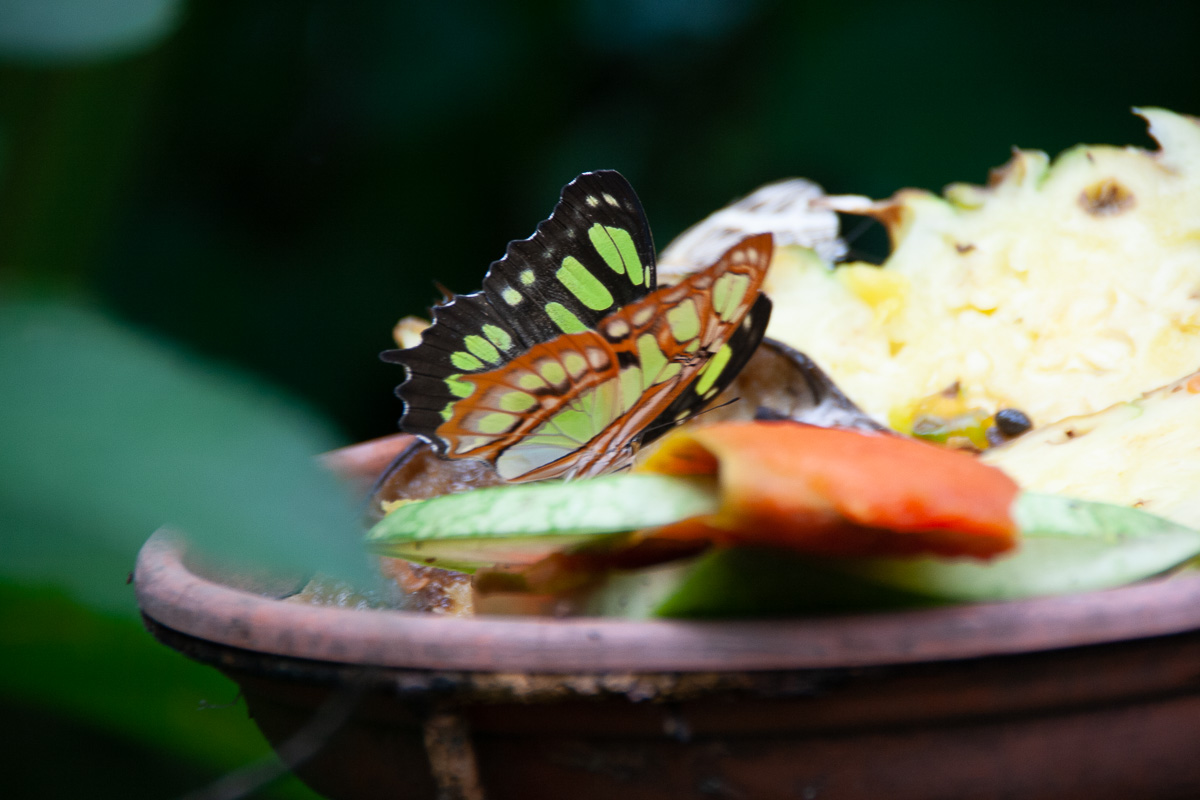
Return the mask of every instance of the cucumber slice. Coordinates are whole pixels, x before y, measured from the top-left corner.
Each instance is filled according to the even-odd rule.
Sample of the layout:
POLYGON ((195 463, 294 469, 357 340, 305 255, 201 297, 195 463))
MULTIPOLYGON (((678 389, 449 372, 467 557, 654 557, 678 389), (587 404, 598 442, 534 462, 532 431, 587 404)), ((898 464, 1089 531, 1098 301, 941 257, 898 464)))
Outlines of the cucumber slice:
POLYGON ((540 483, 486 488, 404 504, 390 513, 366 534, 366 547, 376 553, 468 572, 483 566, 531 564, 550 553, 590 545, 618 545, 626 532, 673 523, 694 516, 716 512, 719 501, 714 478, 688 478, 651 474, 623 473, 585 481, 540 483))
MULTIPOLYGON (((1023 534, 1017 551, 988 562, 931 558, 885 559, 812 559, 776 550, 724 550, 654 569, 615 574, 588 600, 587 612, 623 616, 754 616, 884 608, 935 602, 989 601, 1102 589, 1122 585, 1160 573, 1200 554, 1200 532, 1139 510, 1054 495, 1022 493, 1013 509, 1023 534)), ((717 511, 719 500, 713 479, 625 473, 587 481, 496 487, 406 504, 389 514, 367 534, 367 547, 376 553, 469 572, 481 567, 529 565, 551 553, 587 547, 620 547, 630 532, 717 511)))
POLYGON ((581 613, 591 616, 607 616, 641 619, 656 617, 698 618, 736 618, 792 616, 900 608, 935 604, 939 601, 922 594, 847 575, 834 564, 768 548, 735 548, 713 550, 697 557, 647 569, 613 573, 581 602, 581 613))
POLYGON ((1137 509, 1044 494, 1021 493, 1013 510, 1023 533, 1017 551, 987 562, 928 559, 875 559, 845 563, 847 572, 869 580, 954 601, 988 601, 1096 590, 1124 585, 1164 572, 1200 554, 1200 532, 1137 509))
POLYGON ((927 558, 905 559, 812 559, 777 550, 739 549, 712 551, 699 557, 646 570, 613 574, 582 603, 584 613, 638 619, 652 617, 760 617, 889 609, 956 602, 996 601, 1110 588, 1159 574, 1200 554, 1200 532, 1135 509, 1056 496, 1027 493, 1020 496, 1014 510, 1023 533, 1019 551, 989 562, 927 558))

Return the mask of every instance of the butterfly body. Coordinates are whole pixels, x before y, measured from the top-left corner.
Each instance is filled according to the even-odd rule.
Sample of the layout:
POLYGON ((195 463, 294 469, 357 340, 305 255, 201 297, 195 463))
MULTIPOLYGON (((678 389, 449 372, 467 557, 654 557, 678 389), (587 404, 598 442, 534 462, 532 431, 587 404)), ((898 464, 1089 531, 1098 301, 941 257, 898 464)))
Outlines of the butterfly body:
POLYGON ((771 306, 759 291, 773 252, 770 233, 748 238, 729 250, 718 262, 672 286, 656 288, 653 242, 641 206, 628 183, 616 172, 585 173, 566 187, 555 211, 529 239, 511 243, 505 257, 491 266, 481 292, 458 297, 434 309, 434 321, 417 347, 383 354, 385 359, 404 364, 409 378, 396 390, 407 406, 400 427, 427 440, 443 458, 478 458, 492 463, 504 479, 517 481, 598 475, 628 465, 639 447, 700 410, 731 380, 761 339, 771 306))

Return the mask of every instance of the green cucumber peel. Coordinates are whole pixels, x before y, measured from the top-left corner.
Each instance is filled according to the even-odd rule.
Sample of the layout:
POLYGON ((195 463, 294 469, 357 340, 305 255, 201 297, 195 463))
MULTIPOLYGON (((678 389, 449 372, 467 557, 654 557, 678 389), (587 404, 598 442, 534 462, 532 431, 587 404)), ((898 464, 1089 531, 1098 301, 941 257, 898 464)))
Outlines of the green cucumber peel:
MULTIPOLYGON (((1141 510, 1059 496, 1025 492, 1015 502, 1014 514, 1022 533, 1017 550, 989 561, 938 558, 814 559, 775 551, 786 575, 776 583, 762 580, 764 562, 749 570, 752 559, 722 555, 688 560, 636 576, 617 574, 611 580, 624 581, 622 589, 609 586, 595 608, 624 615, 720 615, 723 608, 738 613, 880 607, 926 602, 992 601, 1102 589, 1124 585, 1165 571, 1200 555, 1200 532, 1141 510), (731 590, 741 573, 760 587, 753 591, 731 590), (777 586, 806 586, 785 603, 777 586), (814 597, 811 588, 818 586, 830 597, 814 597)), ((624 472, 587 481, 542 483, 489 488, 403 504, 378 523, 367 535, 367 547, 376 553, 468 572, 481 567, 529 564, 555 551, 622 546, 626 533, 716 512, 720 500, 713 479, 624 472)))
POLYGON ((1200 532, 1139 509, 1080 500, 1063 496, 1025 492, 1019 496, 1013 511, 1022 533, 1017 550, 987 562, 930 558, 900 559, 867 559, 843 564, 847 572, 861 578, 952 601, 994 601, 1113 588, 1162 573, 1200 554, 1200 532))
POLYGON ((862 579, 840 570, 835 562, 809 558, 777 549, 738 547, 713 549, 695 557, 644 569, 613 572, 580 602, 582 615, 643 619, 657 617, 696 618, 727 618, 776 617, 855 612, 934 605, 940 602, 921 593, 862 579))
POLYGON ((645 473, 622 473, 589 480, 536 483, 486 488, 406 503, 392 511, 366 534, 366 547, 375 553, 469 572, 484 566, 529 564, 550 553, 590 545, 618 544, 626 532, 674 523, 687 518, 716 512, 720 500, 712 478, 679 477, 645 473))
POLYGON ((742 548, 714 550, 697 557, 649 569, 612 573, 583 603, 584 613, 637 619, 655 617, 709 618, 716 617, 761 617, 893 609, 959 602, 997 601, 1111 588, 1162 573, 1200 554, 1200 532, 1137 509, 1027 492, 1019 496, 1014 512, 1023 534, 1017 551, 988 562, 963 559, 818 559, 775 550, 742 548))

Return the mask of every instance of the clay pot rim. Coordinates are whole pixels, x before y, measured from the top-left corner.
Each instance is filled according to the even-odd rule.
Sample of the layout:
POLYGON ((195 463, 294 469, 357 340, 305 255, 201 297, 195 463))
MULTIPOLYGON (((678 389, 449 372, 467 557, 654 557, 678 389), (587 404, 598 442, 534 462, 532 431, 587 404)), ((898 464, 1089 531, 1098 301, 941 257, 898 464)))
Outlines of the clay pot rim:
POLYGON ((550 673, 745 671, 840 668, 955 660, 1026 653, 1149 638, 1200 629, 1200 575, 1179 577, 1097 592, 997 603, 814 618, 738 621, 638 621, 592 618, 448 618, 426 613, 324 607, 287 602, 228 586, 190 570, 181 540, 161 532, 150 538, 140 551, 135 575, 138 601, 143 613, 163 626, 211 642, 274 655, 338 663, 414 669, 550 673))

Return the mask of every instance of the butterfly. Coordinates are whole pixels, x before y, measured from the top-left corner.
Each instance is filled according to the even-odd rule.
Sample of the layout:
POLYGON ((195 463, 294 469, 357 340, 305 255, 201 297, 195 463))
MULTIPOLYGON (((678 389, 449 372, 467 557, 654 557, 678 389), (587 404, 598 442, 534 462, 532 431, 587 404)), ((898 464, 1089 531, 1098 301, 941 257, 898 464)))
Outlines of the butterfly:
POLYGON ((442 458, 487 460, 508 481, 588 477, 627 467, 638 449, 699 412, 735 377, 763 338, 772 303, 760 290, 774 251, 771 233, 747 237, 724 253, 714 264, 669 286, 657 287, 653 240, 643 207, 629 182, 616 171, 585 172, 566 186, 551 216, 539 224, 531 237, 510 243, 503 258, 491 264, 479 292, 453 296, 433 309, 433 320, 416 347, 382 353, 383 360, 404 365, 407 379, 395 390, 406 406, 399 427, 427 442, 442 458))

